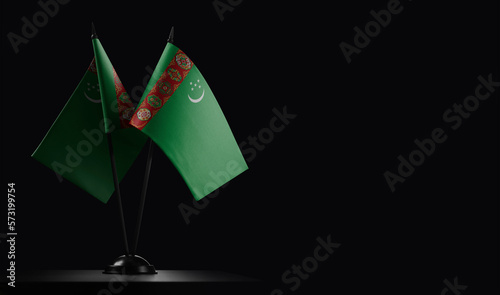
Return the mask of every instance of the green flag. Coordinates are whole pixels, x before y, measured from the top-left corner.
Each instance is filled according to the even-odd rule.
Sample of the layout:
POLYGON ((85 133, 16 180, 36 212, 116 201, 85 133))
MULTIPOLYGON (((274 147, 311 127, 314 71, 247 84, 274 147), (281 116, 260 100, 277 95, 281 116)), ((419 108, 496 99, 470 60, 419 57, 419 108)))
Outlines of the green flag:
POLYGON ((172 44, 168 43, 156 67, 139 104, 130 122, 134 126, 149 136, 166 154, 182 176, 196 200, 199 200, 237 176, 248 168, 235 139, 221 109, 210 88, 198 69, 187 55, 172 44))
POLYGON ((106 203, 114 191, 114 187, 108 147, 106 140, 106 133, 112 132, 112 141, 116 160, 118 179, 122 179, 138 155, 146 141, 147 137, 135 128, 122 128, 127 126, 134 109, 132 104, 100 43, 94 38, 95 57, 82 79, 46 135, 32 156, 43 164, 101 201, 106 203))

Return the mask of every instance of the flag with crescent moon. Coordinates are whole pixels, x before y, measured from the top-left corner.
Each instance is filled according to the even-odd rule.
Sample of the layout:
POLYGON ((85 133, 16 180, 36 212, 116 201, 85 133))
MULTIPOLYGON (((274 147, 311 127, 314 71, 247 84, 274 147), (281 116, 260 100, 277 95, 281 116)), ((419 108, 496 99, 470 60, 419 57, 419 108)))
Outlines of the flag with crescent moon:
POLYGON ((112 141, 116 160, 118 179, 122 179, 133 163, 147 140, 146 136, 135 128, 126 128, 134 109, 132 104, 100 42, 94 42, 95 56, 80 82, 32 156, 40 162, 67 180, 73 183, 104 203, 108 201, 114 190, 113 178, 108 147, 106 140, 106 133, 113 132, 112 141))
POLYGON ((130 124, 148 135, 163 151, 171 161, 182 176, 195 199, 200 200, 249 168, 247 165, 225 117, 218 103, 207 82, 191 59, 181 50, 171 43, 167 43, 165 48, 131 120, 130 124))

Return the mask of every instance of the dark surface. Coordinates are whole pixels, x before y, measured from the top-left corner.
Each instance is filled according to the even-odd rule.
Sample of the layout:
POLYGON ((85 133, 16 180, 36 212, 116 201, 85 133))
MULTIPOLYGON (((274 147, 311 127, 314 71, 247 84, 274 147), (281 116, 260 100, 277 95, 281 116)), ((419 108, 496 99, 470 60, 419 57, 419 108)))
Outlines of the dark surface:
POLYGON ((230 283, 253 283, 258 282, 258 280, 239 275, 218 271, 194 270, 158 270, 158 274, 150 275, 117 275, 103 274, 101 270, 56 270, 42 271, 33 271, 25 273, 21 273, 18 278, 20 284, 29 283, 77 283, 82 282, 86 283, 109 282, 111 278, 119 278, 124 281, 139 283, 230 283))
POLYGON ((36 292, 47 291, 51 294, 109 294, 106 292, 125 294, 233 294, 237 289, 239 294, 256 294, 265 290, 261 281, 243 276, 219 271, 193 270, 158 270, 158 274, 152 275, 115 275, 103 274, 101 270, 41 270, 26 272, 18 274, 16 288, 8 288, 3 284, 0 289, 10 293, 31 292, 26 294, 35 294, 36 292))

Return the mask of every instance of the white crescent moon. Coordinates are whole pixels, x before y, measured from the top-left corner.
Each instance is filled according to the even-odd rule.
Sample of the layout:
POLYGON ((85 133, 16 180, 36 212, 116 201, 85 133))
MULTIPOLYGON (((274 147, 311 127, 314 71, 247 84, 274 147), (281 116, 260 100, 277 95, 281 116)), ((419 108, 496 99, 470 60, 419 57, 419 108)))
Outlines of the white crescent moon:
POLYGON ((84 94, 86 98, 90 101, 94 103, 101 103, 101 99, 95 100, 97 99, 93 99, 88 96, 84 90, 84 94))
POLYGON ((198 103, 199 102, 203 99, 205 91, 203 90, 201 97, 197 99, 192 99, 189 95, 188 93, 188 96, 189 100, 194 103, 198 103))

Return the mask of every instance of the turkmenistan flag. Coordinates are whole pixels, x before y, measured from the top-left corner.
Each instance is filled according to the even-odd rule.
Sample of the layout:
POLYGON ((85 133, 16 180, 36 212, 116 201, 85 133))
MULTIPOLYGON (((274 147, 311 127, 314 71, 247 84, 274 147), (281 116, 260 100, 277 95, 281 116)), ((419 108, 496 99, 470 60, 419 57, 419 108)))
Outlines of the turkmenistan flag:
POLYGON ((75 90, 46 135, 32 156, 39 161, 63 177, 81 188, 101 201, 106 203, 114 191, 114 186, 110 158, 106 136, 106 132, 112 132, 112 141, 116 162, 118 178, 122 179, 138 155, 146 141, 147 137, 135 128, 121 129, 126 127, 134 109, 132 104, 109 60, 98 40, 94 39, 95 57, 75 90))
POLYGON ((156 67, 139 104, 131 120, 130 124, 141 130, 151 138, 165 153, 180 173, 196 200, 201 199, 244 171, 248 168, 235 139, 221 109, 210 88, 198 69, 187 55, 171 43, 168 43, 156 67))

